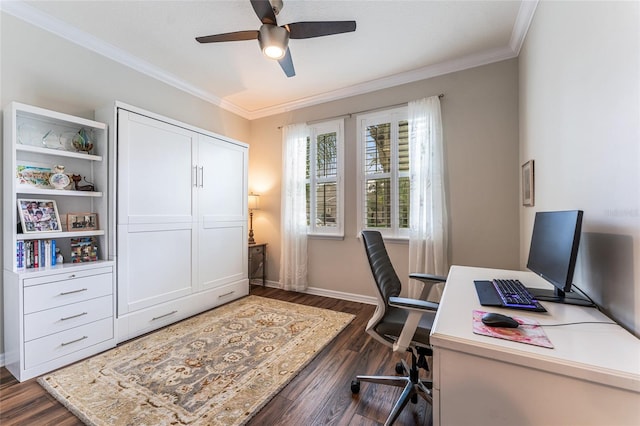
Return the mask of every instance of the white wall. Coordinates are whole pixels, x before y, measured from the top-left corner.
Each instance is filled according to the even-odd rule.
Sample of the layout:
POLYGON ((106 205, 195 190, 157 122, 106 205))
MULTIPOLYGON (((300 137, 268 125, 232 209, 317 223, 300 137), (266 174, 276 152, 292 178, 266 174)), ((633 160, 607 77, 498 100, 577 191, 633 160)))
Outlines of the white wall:
POLYGON ((640 336, 640 2, 561 2, 541 1, 538 6, 519 58, 520 148, 520 165, 531 158, 535 160, 535 207, 520 208, 520 262, 523 268, 526 262, 535 211, 574 209, 584 210, 583 230, 579 260, 574 283, 585 291, 627 328, 640 336))
MULTIPOLYGON (((261 194, 261 210, 254 214, 254 230, 258 240, 268 242, 268 280, 279 281, 280 236, 281 132, 277 127, 288 124, 318 120, 375 108, 399 104, 431 95, 445 94, 441 101, 450 220, 450 259, 453 264, 517 269, 519 263, 518 210, 519 179, 518 144, 517 60, 513 59, 371 93, 252 121, 250 142, 249 189, 261 194)), ((373 296, 372 278, 361 241, 357 239, 356 209, 357 172, 356 167, 356 116, 345 119, 345 240, 310 239, 308 244, 309 264, 309 286, 328 292, 341 292, 373 296)), ((408 243, 386 243, 398 275, 405 283, 408 270, 408 243)))

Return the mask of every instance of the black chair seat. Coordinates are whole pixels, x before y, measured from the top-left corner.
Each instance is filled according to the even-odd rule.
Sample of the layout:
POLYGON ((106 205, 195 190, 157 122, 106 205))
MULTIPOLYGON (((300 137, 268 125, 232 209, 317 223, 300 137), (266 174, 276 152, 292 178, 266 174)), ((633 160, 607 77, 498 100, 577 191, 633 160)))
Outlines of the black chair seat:
MULTIPOLYGON (((407 319, 408 315, 407 311, 399 308, 391 307, 387 307, 388 311, 380 322, 376 325, 375 330, 379 334, 387 336, 392 336, 396 337, 400 335, 407 319)), ((413 337, 413 342, 427 346, 431 345, 429 340, 431 329, 435 316, 435 312, 430 312, 423 315, 413 337)), ((393 338, 390 341, 395 342, 393 338)))

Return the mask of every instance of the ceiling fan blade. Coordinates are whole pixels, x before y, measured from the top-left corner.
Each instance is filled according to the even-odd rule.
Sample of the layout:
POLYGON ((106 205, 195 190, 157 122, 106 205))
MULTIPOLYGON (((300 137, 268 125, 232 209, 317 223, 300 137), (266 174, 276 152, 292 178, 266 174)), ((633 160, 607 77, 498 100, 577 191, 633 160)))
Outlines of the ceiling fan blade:
POLYGON ((252 6, 256 14, 263 24, 277 25, 276 18, 275 14, 269 1, 267 0, 251 0, 252 6))
POLYGON ((201 43, 224 42, 232 41, 253 40, 258 38, 258 30, 248 30, 246 31, 241 31, 221 34, 213 35, 206 36, 196 37, 196 40, 201 43))
POLYGON ((323 22, 297 22, 284 25, 290 32, 290 39, 302 39, 325 36, 330 35, 356 31, 356 21, 325 21, 323 22))
POLYGON ((282 59, 278 60, 278 62, 280 65, 282 69, 287 76, 287 77, 291 77, 295 76, 295 71, 290 52, 290 48, 287 48, 285 55, 282 59))

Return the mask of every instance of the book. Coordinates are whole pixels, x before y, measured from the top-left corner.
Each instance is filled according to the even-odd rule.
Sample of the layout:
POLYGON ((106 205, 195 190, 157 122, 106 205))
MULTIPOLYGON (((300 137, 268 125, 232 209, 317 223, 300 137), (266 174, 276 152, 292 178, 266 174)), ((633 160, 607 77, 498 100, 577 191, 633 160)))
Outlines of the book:
POLYGON ((19 269, 24 269, 25 267, 25 242, 23 241, 17 241, 16 254, 16 267, 19 269))
POLYGON ((33 268, 38 268, 39 266, 39 247, 38 240, 33 240, 32 243, 32 256, 33 260, 32 265, 33 268))
POLYGON ((55 240, 51 240, 51 265, 54 266, 55 266, 57 261, 56 256, 56 242, 55 240))

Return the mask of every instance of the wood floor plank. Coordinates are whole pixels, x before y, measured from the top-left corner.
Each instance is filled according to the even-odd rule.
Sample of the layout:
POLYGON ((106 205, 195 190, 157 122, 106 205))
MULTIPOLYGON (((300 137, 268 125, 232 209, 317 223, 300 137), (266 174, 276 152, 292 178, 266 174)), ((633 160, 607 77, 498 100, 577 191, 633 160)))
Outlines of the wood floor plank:
MULTIPOLYGON (((251 419, 248 424, 254 426, 269 424, 276 425, 342 425, 371 426, 383 424, 402 389, 385 386, 363 383, 360 395, 352 395, 350 388, 351 380, 358 374, 373 375, 377 374, 394 375, 395 363, 402 358, 365 334, 365 327, 374 310, 375 306, 342 300, 251 285, 251 294, 354 314, 356 318, 286 386, 251 419)), ((20 383, 3 367, 0 371, 0 424, 4 426, 25 425, 37 425, 75 426, 83 424, 78 419, 52 397, 33 379, 20 383)), ((399 426, 430 425, 431 407, 420 399, 418 404, 408 404, 395 425, 399 426)))

